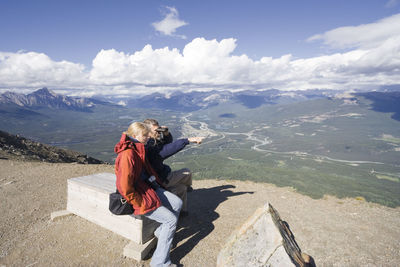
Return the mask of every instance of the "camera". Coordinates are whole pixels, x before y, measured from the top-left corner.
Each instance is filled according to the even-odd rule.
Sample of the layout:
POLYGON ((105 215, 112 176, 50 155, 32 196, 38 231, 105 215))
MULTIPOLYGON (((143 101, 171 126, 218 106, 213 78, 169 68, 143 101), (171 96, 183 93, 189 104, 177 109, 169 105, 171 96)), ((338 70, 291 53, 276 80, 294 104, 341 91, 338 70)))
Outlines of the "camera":
POLYGON ((155 130, 158 131, 156 132, 163 133, 168 131, 168 127, 159 127, 155 130))
POLYGON ((168 134, 168 127, 159 127, 155 130, 159 135, 158 139, 161 141, 163 140, 165 135, 168 134))

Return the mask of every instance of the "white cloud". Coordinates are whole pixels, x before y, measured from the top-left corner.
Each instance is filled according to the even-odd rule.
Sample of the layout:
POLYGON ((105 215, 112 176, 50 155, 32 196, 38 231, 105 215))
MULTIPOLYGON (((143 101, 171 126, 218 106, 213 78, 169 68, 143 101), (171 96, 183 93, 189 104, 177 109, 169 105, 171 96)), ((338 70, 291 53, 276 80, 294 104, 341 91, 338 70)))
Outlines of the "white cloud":
POLYGON ((165 15, 164 19, 160 21, 152 23, 152 25, 155 29, 157 31, 164 35, 171 36, 179 37, 186 40, 186 36, 182 35, 179 35, 175 34, 176 30, 181 27, 187 25, 187 23, 179 18, 179 15, 177 9, 173 7, 168 7, 167 5, 166 9, 167 13, 165 15))
MULTIPOLYGON (((151 45, 147 45, 141 50, 130 54, 112 49, 100 51, 93 60, 92 68, 86 72, 82 65, 64 61, 55 62, 46 55, 32 52, 8 53, 0 53, 0 88, 29 86, 38 87, 42 86, 62 88, 85 88, 83 93, 112 94, 127 95, 135 93, 146 93, 177 90, 250 89, 262 89, 301 90, 318 88, 333 89, 375 89, 383 85, 400 84, 400 36, 396 26, 388 28, 388 23, 398 21, 398 14, 370 24, 353 27, 355 37, 351 43, 344 40, 343 36, 328 38, 328 33, 320 40, 326 40, 346 47, 357 46, 349 51, 304 59, 297 59, 288 54, 279 58, 263 57, 256 61, 245 55, 234 55, 238 40, 231 38, 220 40, 207 40, 203 38, 197 38, 186 44, 182 51, 172 48, 153 49, 151 45), (370 38, 365 36, 369 30, 370 38)), ((340 32, 340 28, 329 32, 340 32)))
POLYGON ((29 52, 22 52, 14 53, 0 52, 0 87, 25 87, 34 88, 44 86, 58 86, 62 84, 63 86, 68 87, 80 86, 85 85, 86 78, 84 72, 84 66, 81 64, 77 64, 65 61, 56 62, 43 53, 29 52))
POLYGON ((149 86, 156 84, 163 84, 171 86, 182 84, 222 85, 227 83, 232 84, 242 83, 240 77, 245 78, 244 74, 253 62, 246 56, 234 56, 230 55, 236 47, 236 39, 225 39, 219 42, 216 40, 206 40, 203 38, 196 38, 185 46, 182 53, 177 49, 170 49, 166 47, 161 49, 154 49, 149 45, 131 55, 113 50, 102 50, 93 61, 93 68, 90 75, 92 81, 97 83, 134 84, 141 84, 149 86))
POLYGON ((386 40, 376 47, 368 49, 358 49, 347 52, 305 59, 293 59, 291 55, 285 55, 279 58, 264 57, 255 61, 245 55, 237 56, 232 54, 236 47, 236 39, 208 40, 199 37, 187 44, 181 54, 180 50, 167 48, 159 49, 154 49, 149 45, 131 55, 113 50, 103 50, 95 58, 90 76, 92 81, 98 84, 116 84, 152 86, 150 90, 178 89, 185 90, 193 88, 276 88, 284 90, 317 88, 348 89, 372 87, 384 84, 400 83, 400 37, 393 37, 386 40))
POLYGON ((322 34, 318 34, 310 37, 307 41, 322 41, 326 45, 332 48, 342 49, 351 48, 368 48, 377 46, 384 41, 393 37, 400 36, 400 14, 396 14, 373 23, 354 26, 349 26, 337 28, 326 32, 322 34))

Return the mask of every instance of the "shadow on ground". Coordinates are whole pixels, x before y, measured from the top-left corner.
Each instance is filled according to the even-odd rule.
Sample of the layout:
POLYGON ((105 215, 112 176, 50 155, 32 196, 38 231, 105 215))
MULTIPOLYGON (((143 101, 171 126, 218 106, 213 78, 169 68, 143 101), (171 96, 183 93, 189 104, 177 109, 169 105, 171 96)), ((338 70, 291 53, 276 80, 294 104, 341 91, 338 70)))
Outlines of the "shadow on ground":
POLYGON ((220 215, 215 211, 219 204, 220 204, 230 197, 246 194, 252 194, 255 192, 234 192, 228 189, 235 188, 233 185, 224 185, 210 188, 198 189, 188 194, 188 204, 189 216, 181 218, 178 224, 178 228, 174 240, 174 244, 177 244, 183 240, 187 240, 175 248, 171 253, 171 258, 172 262, 179 262, 186 255, 204 238, 211 233, 214 229, 213 221, 217 219, 220 215))

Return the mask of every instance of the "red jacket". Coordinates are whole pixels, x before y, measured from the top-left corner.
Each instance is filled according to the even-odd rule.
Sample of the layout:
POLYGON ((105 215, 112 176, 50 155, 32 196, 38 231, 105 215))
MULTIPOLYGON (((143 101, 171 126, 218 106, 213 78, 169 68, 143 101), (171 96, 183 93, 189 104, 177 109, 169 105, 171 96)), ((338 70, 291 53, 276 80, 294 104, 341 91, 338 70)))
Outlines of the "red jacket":
POLYGON ((133 206, 135 215, 141 215, 154 210, 161 206, 161 202, 155 191, 144 181, 140 178, 143 167, 148 173, 155 176, 160 184, 161 184, 156 173, 145 158, 145 151, 144 144, 140 143, 134 143, 126 134, 122 134, 120 141, 115 146, 114 150, 118 155, 115 162, 116 186, 121 195, 133 206))

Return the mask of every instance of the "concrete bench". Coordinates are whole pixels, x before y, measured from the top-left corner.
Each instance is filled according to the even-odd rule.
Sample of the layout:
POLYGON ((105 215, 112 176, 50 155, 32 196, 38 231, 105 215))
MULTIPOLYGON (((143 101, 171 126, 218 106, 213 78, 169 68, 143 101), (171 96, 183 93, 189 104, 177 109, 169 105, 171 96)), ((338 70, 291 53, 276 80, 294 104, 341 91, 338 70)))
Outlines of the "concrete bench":
POLYGON ((112 173, 101 173, 92 175, 68 179, 68 191, 67 210, 72 213, 88 220, 124 237, 132 241, 125 248, 123 254, 128 257, 141 261, 156 244, 156 239, 153 234, 159 224, 143 216, 127 215, 115 215, 110 212, 108 208, 109 204, 109 194, 116 191, 116 176, 112 173))

